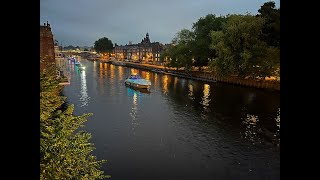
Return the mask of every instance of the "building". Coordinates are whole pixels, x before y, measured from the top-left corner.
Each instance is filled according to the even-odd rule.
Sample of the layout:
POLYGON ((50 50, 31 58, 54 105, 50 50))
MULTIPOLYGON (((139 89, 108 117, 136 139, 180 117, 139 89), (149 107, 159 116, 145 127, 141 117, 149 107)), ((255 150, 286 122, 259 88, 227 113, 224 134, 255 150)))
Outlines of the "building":
POLYGON ((136 61, 143 63, 158 64, 162 63, 160 61, 160 53, 162 52, 164 45, 158 42, 151 42, 148 33, 146 33, 146 36, 142 39, 140 43, 136 44, 132 44, 130 40, 129 44, 123 45, 118 46, 116 43, 113 52, 116 59, 120 59, 121 60, 126 59, 136 61))
POLYGON ((55 57, 60 57, 61 55, 61 51, 62 47, 60 46, 59 45, 57 40, 54 40, 54 49, 55 57))
POLYGON ((53 34, 52 34, 50 25, 47 21, 47 23, 44 23, 44 26, 40 25, 40 71, 44 70, 48 64, 55 64, 55 56, 54 47, 53 34))
POLYGON ((55 62, 55 56, 54 47, 53 34, 52 34, 50 25, 47 21, 47 23, 44 23, 44 26, 40 25, 40 58, 45 61, 50 62, 55 62))

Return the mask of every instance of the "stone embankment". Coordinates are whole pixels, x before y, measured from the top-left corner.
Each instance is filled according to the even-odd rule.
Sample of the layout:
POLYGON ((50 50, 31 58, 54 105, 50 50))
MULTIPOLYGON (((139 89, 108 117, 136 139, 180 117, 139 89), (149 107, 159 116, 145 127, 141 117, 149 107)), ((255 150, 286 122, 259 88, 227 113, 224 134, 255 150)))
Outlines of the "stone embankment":
MULTIPOLYGON (((208 72, 197 72, 195 71, 187 73, 184 72, 171 69, 164 68, 163 66, 152 65, 148 64, 143 64, 137 63, 127 62, 126 61, 125 66, 130 67, 147 70, 151 71, 170 75, 180 77, 208 82, 220 82, 238 85, 243 86, 258 88, 280 91, 280 81, 270 80, 246 79, 235 76, 225 77, 219 77, 212 74, 208 72)), ((108 63, 108 61, 100 61, 103 62, 108 63)))

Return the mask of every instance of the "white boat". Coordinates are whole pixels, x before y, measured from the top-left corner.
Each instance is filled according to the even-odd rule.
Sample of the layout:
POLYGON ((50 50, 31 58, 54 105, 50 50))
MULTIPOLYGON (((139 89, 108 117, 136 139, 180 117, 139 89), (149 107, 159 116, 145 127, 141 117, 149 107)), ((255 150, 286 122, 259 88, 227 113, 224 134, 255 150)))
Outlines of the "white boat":
POLYGON ((135 74, 131 74, 125 81, 125 84, 134 88, 143 89, 145 89, 149 90, 151 86, 151 81, 149 80, 144 79, 140 77, 141 76, 135 74))
POLYGON ((80 71, 81 69, 81 71, 84 70, 85 70, 85 65, 84 67, 81 63, 78 67, 80 71))
POLYGON ((112 64, 115 65, 125 66, 127 64, 125 62, 121 61, 112 61, 112 64))

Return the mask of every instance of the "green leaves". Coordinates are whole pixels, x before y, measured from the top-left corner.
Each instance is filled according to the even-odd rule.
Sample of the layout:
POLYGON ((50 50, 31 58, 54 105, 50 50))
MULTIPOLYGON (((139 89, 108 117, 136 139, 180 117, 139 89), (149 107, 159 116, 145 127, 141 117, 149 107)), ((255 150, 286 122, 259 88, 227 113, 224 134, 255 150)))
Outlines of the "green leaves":
POLYGON ((73 116, 74 105, 70 105, 63 109, 61 105, 65 103, 65 98, 59 95, 60 90, 58 85, 59 81, 55 77, 54 68, 47 68, 46 70, 40 72, 40 149, 40 179, 101 179, 106 178, 103 171, 98 169, 103 165, 101 164, 107 162, 104 160, 98 161, 95 156, 91 155, 91 152, 95 149, 92 143, 89 142, 92 135, 84 131, 79 131, 79 127, 83 127, 83 123, 87 121, 87 117, 93 114, 90 113, 79 116, 73 116))
POLYGON ((258 11, 259 13, 257 16, 264 18, 265 22, 263 26, 262 31, 261 37, 268 45, 276 47, 280 47, 280 8, 278 9, 275 8, 275 2, 271 1, 269 2, 264 3, 258 11))
POLYGON ((270 46, 261 38, 261 34, 265 21, 263 18, 248 14, 244 15, 230 15, 227 22, 223 27, 221 31, 211 31, 211 36, 212 44, 209 46, 217 52, 217 57, 210 64, 211 69, 216 71, 217 74, 225 76, 228 75, 236 75, 244 77, 247 76, 254 77, 265 77, 274 75, 275 71, 279 66, 280 58, 279 60, 280 54, 275 48, 270 46))
POLYGON ((209 14, 204 17, 199 18, 197 22, 193 24, 193 28, 195 35, 194 51, 193 55, 195 60, 195 66, 206 66, 210 60, 216 57, 216 53, 215 50, 210 48, 210 45, 212 40, 210 37, 210 32, 213 31, 220 31, 223 27, 228 18, 228 16, 222 16, 218 17, 212 14, 209 14))
POLYGON ((101 38, 96 41, 95 41, 94 45, 94 49, 98 52, 101 53, 112 52, 113 48, 113 44, 112 41, 105 37, 104 37, 102 38, 101 38))
POLYGON ((183 67, 187 70, 190 70, 192 66, 202 67, 207 65, 212 70, 214 74, 222 76, 237 75, 237 76, 257 78, 271 76, 279 76, 280 68, 280 9, 275 9, 275 2, 266 2, 259 10, 259 14, 255 16, 248 13, 241 15, 234 14, 218 17, 212 14, 207 15, 199 18, 197 22, 192 25, 192 30, 183 29, 176 34, 172 41, 172 45, 163 52, 161 56, 161 60, 168 59, 168 61, 165 65, 169 67, 174 67, 178 68, 183 67))

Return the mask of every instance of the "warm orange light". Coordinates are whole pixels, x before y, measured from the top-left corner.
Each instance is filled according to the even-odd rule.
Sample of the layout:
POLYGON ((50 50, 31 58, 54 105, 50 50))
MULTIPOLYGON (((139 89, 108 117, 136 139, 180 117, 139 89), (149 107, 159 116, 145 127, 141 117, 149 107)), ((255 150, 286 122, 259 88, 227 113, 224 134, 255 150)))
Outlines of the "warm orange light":
POLYGON ((168 90, 168 76, 166 75, 164 75, 162 79, 163 81, 163 93, 166 94, 168 90))

